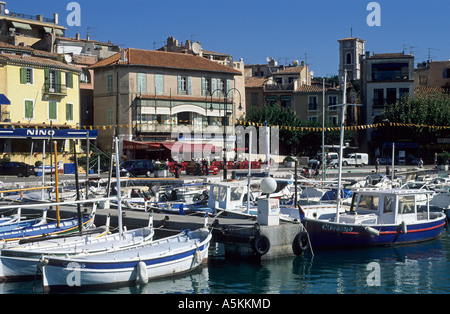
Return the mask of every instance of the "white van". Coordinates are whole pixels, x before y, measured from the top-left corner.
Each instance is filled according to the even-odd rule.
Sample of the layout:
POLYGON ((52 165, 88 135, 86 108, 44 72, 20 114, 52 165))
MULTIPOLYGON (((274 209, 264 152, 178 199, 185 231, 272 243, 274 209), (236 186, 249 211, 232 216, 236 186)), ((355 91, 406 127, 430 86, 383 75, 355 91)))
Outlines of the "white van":
MULTIPOLYGON (((354 166, 358 167, 359 166, 363 167, 369 164, 369 159, 368 154, 364 153, 351 153, 353 154, 349 154, 346 158, 343 158, 342 165, 345 166, 354 166)), ((338 159, 337 161, 333 161, 332 164, 334 168, 338 168, 339 164, 339 163, 338 159)))

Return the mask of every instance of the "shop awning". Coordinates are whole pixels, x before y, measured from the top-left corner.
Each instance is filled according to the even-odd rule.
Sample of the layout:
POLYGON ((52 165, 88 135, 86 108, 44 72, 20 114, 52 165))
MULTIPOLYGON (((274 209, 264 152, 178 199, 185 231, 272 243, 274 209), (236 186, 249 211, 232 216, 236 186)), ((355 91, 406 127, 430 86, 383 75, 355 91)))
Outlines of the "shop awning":
POLYGON ((192 153, 209 152, 213 152, 217 151, 215 146, 211 144, 191 143, 176 142, 174 143, 162 143, 162 146, 171 151, 176 150, 181 153, 192 153))
POLYGON ((11 103, 9 99, 3 94, 0 94, 0 105, 11 105, 11 103))
POLYGON ((123 149, 128 150, 134 150, 134 151, 138 150, 153 151, 158 152, 162 150, 161 144, 159 143, 138 142, 136 141, 124 141, 123 144, 123 149))

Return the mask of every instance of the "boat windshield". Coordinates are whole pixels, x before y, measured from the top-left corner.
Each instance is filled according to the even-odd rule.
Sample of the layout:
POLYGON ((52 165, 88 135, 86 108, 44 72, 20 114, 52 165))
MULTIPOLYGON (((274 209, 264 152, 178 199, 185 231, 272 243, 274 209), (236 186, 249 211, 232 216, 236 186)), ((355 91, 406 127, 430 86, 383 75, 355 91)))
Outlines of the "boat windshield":
POLYGON ((361 195, 360 198, 358 206, 358 210, 366 210, 377 211, 378 209, 379 200, 379 196, 363 195, 361 195))
POLYGON ((413 195, 409 196, 403 196, 399 197, 398 213, 401 214, 408 214, 415 213, 415 196, 413 195))

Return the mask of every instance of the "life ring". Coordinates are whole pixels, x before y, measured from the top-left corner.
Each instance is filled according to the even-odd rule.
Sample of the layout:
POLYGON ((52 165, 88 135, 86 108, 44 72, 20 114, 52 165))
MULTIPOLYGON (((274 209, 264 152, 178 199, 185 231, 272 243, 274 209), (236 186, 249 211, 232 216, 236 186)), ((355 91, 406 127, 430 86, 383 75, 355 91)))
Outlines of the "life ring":
POLYGON ((308 250, 310 246, 307 232, 303 231, 298 234, 297 235, 294 239, 292 246, 293 251, 295 255, 300 256, 307 250, 308 250))
POLYGON ((253 249, 256 254, 260 256, 262 256, 268 253, 270 249, 271 246, 270 241, 267 236, 261 235, 260 235, 253 240, 253 249))

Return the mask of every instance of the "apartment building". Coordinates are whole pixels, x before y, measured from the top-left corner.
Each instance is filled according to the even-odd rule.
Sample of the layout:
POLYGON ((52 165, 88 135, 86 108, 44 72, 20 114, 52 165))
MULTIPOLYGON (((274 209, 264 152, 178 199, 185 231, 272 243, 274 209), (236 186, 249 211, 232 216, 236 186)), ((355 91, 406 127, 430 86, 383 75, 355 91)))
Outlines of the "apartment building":
MULTIPOLYGON (((202 134, 209 126, 233 126, 236 119, 244 113, 243 100, 244 91, 236 84, 243 72, 197 55, 160 51, 154 51, 129 48, 92 66, 96 82, 94 90, 94 113, 95 125, 107 126, 99 130, 98 145, 105 150, 110 150, 112 137, 117 134, 121 140, 122 151, 130 158, 154 158, 154 143, 163 143, 203 138, 202 134), (131 142, 137 142, 142 145, 126 145, 131 142), (150 145, 142 150, 146 143, 150 145)), ((218 134, 216 143, 222 147, 223 137, 218 134)), ((231 133, 231 128, 226 132, 231 133)))

